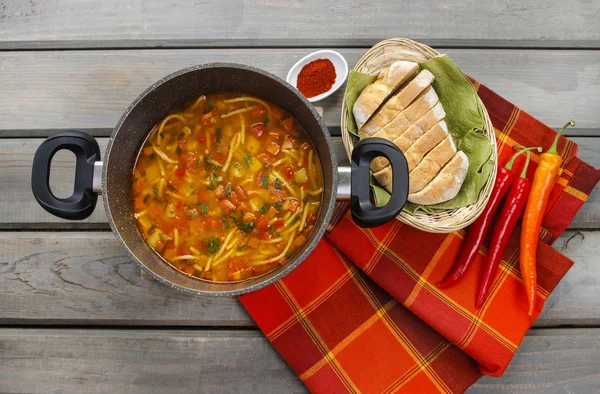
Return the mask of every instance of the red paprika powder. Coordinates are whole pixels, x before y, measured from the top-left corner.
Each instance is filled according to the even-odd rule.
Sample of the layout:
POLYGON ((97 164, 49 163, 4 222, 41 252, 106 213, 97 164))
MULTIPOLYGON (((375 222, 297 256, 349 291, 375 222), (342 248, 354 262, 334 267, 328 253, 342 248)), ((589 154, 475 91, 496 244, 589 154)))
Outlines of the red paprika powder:
POLYGON ((297 88, 305 97, 310 98, 326 92, 331 89, 336 79, 336 74, 334 64, 328 59, 318 59, 305 65, 298 75, 297 84, 297 88))

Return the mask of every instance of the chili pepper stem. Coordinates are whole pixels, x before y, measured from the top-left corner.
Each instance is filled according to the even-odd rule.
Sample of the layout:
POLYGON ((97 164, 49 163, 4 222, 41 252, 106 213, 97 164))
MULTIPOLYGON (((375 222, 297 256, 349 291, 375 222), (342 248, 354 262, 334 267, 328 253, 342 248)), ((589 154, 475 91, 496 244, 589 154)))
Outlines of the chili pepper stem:
POLYGON ((520 152, 526 151, 527 153, 527 159, 520 176, 521 179, 526 179, 526 175, 529 163, 530 163, 530 151, 535 149, 539 152, 543 152, 541 147, 534 147, 526 148, 523 146, 519 145, 512 147, 515 149, 524 149, 520 152))
POLYGON ((558 154, 557 150, 557 146, 559 138, 562 134, 565 129, 569 126, 575 126, 575 121, 571 120, 570 121, 566 123, 563 127, 558 133, 553 143, 546 153, 548 153, 557 155, 558 154))
POLYGON ((506 169, 512 171, 512 168, 514 163, 516 159, 521 153, 530 151, 531 150, 536 149, 541 152, 541 147, 536 147, 526 148, 522 146, 518 145, 514 146, 513 145, 513 149, 521 149, 516 152, 505 166, 506 169))
POLYGON ((521 180, 522 179, 526 179, 526 175, 529 163, 530 163, 530 159, 531 155, 530 156, 530 151, 528 151, 527 150, 526 155, 527 153, 526 162, 520 175, 521 180))

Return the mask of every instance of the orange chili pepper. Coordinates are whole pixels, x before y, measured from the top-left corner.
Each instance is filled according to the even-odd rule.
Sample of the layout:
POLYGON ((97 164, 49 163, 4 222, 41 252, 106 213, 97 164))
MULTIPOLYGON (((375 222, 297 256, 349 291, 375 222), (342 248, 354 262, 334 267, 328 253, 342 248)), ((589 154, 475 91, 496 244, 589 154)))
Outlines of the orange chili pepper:
POLYGON ((536 256, 542 220, 546 210, 550 193, 554 186, 559 174, 559 170, 562 163, 562 158, 557 151, 557 146, 558 140, 563 131, 569 126, 575 126, 575 121, 569 121, 559 132, 549 150, 541 155, 538 166, 534 174, 531 191, 529 195, 523 219, 520 242, 520 267, 523 280, 529 305, 528 313, 531 317, 535 305, 537 281, 536 264, 536 256))

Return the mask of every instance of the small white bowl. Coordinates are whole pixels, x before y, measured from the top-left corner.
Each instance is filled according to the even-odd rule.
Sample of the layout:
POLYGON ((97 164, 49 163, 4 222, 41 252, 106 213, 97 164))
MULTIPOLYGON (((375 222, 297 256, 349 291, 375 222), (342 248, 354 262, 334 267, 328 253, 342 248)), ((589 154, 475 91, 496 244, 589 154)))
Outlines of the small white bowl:
POLYGON ((305 65, 317 59, 329 59, 334 65, 336 73, 336 79, 332 87, 326 92, 316 96, 307 99, 311 102, 317 102, 329 96, 342 86, 346 79, 348 74, 348 66, 346 61, 342 55, 335 51, 329 50, 322 50, 311 53, 300 60, 290 69, 287 75, 286 80, 288 83, 297 88, 297 79, 300 72, 305 65))

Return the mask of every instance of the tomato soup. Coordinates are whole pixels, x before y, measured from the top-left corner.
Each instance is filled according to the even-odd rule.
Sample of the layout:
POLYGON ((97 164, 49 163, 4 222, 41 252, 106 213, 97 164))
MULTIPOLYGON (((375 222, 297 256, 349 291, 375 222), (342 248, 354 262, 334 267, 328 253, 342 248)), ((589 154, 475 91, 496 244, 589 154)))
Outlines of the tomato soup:
POLYGON ((190 276, 215 281, 238 281, 267 272, 282 264, 304 244, 312 230, 320 209, 323 187, 321 167, 313 146, 299 123, 279 106, 256 97, 237 93, 220 93, 199 97, 183 109, 171 113, 155 125, 139 153, 132 177, 134 215, 140 232, 150 246, 171 266, 190 276))

